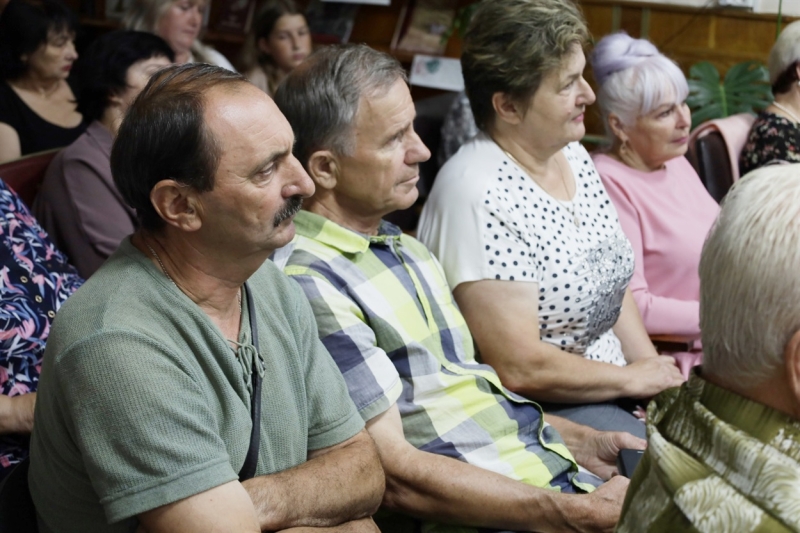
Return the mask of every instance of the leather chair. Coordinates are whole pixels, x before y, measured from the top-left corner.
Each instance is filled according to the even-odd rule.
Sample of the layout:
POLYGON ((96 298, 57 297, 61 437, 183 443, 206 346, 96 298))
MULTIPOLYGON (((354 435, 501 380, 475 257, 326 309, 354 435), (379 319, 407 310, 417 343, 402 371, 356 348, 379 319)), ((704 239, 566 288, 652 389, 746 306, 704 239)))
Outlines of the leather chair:
POLYGON ((47 168, 60 149, 55 149, 28 155, 8 162, 0 164, 0 178, 19 195, 26 205, 30 208, 44 178, 47 168))
POLYGON ((38 533, 38 527, 35 508, 29 492, 28 479, 29 460, 26 459, 13 468, 0 485, 0 533, 38 533))
POLYGON ((733 175, 727 145, 719 132, 713 131, 697 139, 690 145, 687 156, 697 172, 701 180, 711 196, 719 203, 733 184, 733 175))

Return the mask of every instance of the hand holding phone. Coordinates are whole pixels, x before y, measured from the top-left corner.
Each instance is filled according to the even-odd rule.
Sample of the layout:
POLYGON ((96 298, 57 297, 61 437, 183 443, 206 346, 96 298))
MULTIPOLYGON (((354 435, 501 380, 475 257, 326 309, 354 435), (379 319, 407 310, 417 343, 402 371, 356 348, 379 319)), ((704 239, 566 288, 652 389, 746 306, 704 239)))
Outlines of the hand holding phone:
POLYGON ((642 457, 644 450, 626 449, 621 449, 617 458, 617 465, 620 475, 631 478, 638 464, 642 457))

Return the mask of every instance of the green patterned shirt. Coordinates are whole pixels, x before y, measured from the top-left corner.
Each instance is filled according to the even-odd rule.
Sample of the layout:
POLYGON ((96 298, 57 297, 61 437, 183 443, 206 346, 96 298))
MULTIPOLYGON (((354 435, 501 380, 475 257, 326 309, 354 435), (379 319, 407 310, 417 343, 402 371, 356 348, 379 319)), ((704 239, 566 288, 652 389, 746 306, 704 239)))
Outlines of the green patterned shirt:
POLYGON ((652 402, 648 410, 648 448, 631 481, 617 533, 673 533, 680 532, 703 533, 769 533, 800 532, 800 423, 787 415, 719 387, 693 374, 683 388, 666 390, 652 402))

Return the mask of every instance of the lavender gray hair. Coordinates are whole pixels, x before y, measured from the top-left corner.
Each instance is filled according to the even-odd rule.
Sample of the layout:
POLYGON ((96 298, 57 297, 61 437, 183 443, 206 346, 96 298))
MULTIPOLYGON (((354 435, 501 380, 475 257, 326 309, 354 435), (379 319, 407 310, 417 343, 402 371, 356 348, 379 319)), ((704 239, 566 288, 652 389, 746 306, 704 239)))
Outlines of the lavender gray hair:
POLYGON ((688 84, 684 75, 676 64, 658 51, 652 43, 643 39, 635 39, 624 33, 617 33, 606 36, 599 41, 590 55, 590 60, 598 87, 597 99, 600 106, 608 136, 613 137, 608 121, 608 115, 612 113, 618 116, 625 125, 632 125, 638 117, 646 115, 665 103, 673 99, 677 102, 683 102, 688 95, 688 84))

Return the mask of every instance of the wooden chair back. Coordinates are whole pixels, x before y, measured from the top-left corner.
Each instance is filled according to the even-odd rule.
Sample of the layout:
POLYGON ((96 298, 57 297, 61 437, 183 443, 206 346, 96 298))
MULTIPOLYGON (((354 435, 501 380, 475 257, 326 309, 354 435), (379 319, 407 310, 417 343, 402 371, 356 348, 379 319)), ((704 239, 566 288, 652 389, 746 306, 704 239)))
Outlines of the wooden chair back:
POLYGON ((44 178, 47 168, 60 149, 54 149, 29 155, 7 162, 0 164, 0 176, 10 188, 14 190, 30 209, 44 178))

